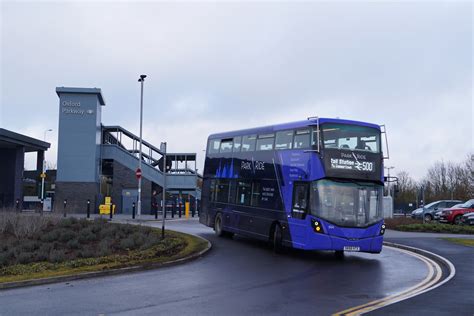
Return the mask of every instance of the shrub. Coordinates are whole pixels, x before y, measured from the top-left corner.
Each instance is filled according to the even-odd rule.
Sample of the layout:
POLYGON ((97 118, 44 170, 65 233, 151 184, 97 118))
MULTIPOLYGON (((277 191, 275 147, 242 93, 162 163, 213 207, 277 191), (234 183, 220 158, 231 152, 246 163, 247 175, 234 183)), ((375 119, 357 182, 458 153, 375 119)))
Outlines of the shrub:
POLYGON ((40 248, 35 254, 35 262, 47 261, 49 259, 50 251, 49 249, 45 248, 40 248))
POLYGON ((18 263, 23 264, 27 264, 34 261, 35 256, 30 252, 21 252, 17 258, 16 258, 18 263))
POLYGON ((88 258, 95 257, 95 252, 93 248, 88 246, 85 246, 83 249, 78 252, 78 256, 81 258, 88 258))
POLYGON ((81 244, 85 244, 92 241, 95 241, 97 238, 96 234, 94 233, 92 229, 83 229, 79 234, 78 240, 81 244))
POLYGON ((112 245, 114 241, 111 239, 102 239, 98 246, 98 256, 106 256, 111 254, 113 249, 112 250, 112 245))
MULTIPOLYGON (((24 268, 14 268, 19 264, 26 266, 40 265, 53 267, 58 263, 74 261, 79 258, 102 260, 117 251, 122 256, 124 251, 135 250, 146 250, 160 243, 159 235, 152 228, 125 224, 113 224, 101 219, 92 221, 78 220, 73 218, 63 219, 54 216, 31 214, 26 215, 12 214, 0 214, 0 267, 10 267, 17 272, 24 268)), ((170 245, 164 243, 162 249, 167 249, 170 245)), ((5 270, 0 270, 0 274, 5 270)))
POLYGON ((48 261, 52 263, 58 263, 64 261, 66 257, 65 255, 65 251, 63 250, 52 250, 50 253, 48 261))
POLYGON ((100 232, 100 239, 111 238, 115 238, 115 234, 119 229, 114 225, 108 225, 104 227, 103 227, 101 231, 100 232))
POLYGON ((13 251, 9 251, 1 253, 0 254, 0 266, 5 266, 9 265, 10 261, 15 258, 14 257, 13 251))
POLYGON ((433 224, 415 224, 401 225, 397 226, 397 230, 405 231, 418 232, 428 232, 443 233, 466 234, 474 234, 474 227, 466 226, 455 225, 445 224, 433 224))
POLYGON ((67 247, 71 249, 79 249, 80 245, 80 244, 77 238, 73 239, 72 239, 67 242, 67 247))
POLYGON ((145 242, 145 238, 142 233, 136 232, 132 234, 132 237, 134 241, 135 247, 141 247, 145 242))
POLYGON ((59 242, 60 241, 64 243, 67 242, 76 238, 76 233, 70 230, 63 230, 62 229, 61 234, 59 238, 59 242))
POLYGON ((413 219, 409 217, 395 217, 393 218, 385 219, 384 222, 387 228, 390 229, 397 229, 397 227, 401 225, 414 224, 422 224, 422 220, 418 219, 413 219))
POLYGON ((129 237, 125 239, 123 239, 121 240, 120 245, 120 249, 127 250, 133 249, 135 247, 135 243, 133 237, 129 237))
POLYGON ((69 217, 69 218, 61 220, 58 225, 59 227, 68 228, 72 227, 73 225, 77 223, 77 219, 73 217, 69 217))
POLYGON ((58 240, 60 236, 61 235, 59 230, 54 230, 47 232, 40 237, 40 240, 44 242, 53 242, 58 240))
POLYGON ((38 249, 42 245, 37 241, 31 240, 27 240, 21 245, 21 249, 28 252, 31 252, 38 249))

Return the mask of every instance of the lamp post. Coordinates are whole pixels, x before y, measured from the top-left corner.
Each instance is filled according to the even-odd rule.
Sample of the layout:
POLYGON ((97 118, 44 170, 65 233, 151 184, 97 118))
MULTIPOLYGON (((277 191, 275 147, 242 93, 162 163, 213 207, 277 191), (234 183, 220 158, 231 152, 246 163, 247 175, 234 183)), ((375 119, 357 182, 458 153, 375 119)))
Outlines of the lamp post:
POLYGON ((166 166, 167 168, 166 159, 167 144, 166 142, 162 142, 160 148, 162 152, 163 156, 163 186, 162 207, 163 211, 162 224, 162 239, 166 238, 165 237, 165 228, 166 208, 166 166))
MULTIPOLYGON (((145 75, 140 75, 140 77, 137 81, 141 83, 141 89, 140 110, 140 121, 139 142, 139 160, 138 169, 141 173, 142 161, 142 136, 143 114, 143 91, 144 81, 147 76, 145 75)), ((142 176, 138 177, 138 195, 137 212, 137 216, 140 217, 141 215, 141 211, 142 207, 141 202, 141 177, 142 176)))
MULTIPOLYGON (((41 200, 42 208, 44 208, 44 191, 45 177, 46 165, 45 152, 43 155, 42 172, 41 179, 42 177, 41 188, 41 200)), ((52 129, 48 129, 44 131, 44 140, 46 143, 46 133, 52 131, 52 129)), ((43 211, 42 209, 41 211, 43 211)))

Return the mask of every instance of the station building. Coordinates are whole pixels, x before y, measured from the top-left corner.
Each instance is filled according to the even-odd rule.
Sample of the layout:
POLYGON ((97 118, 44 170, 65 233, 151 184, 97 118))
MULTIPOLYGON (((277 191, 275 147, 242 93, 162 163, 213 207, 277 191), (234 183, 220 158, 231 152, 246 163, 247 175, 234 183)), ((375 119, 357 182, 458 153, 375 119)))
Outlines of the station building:
POLYGON ((35 179, 36 183, 34 184, 36 192, 37 186, 37 181, 40 177, 45 151, 50 147, 49 143, 8 130, 0 128, 0 209, 9 208, 14 208, 23 209, 23 186, 25 153, 36 152, 37 154, 36 170, 29 173, 35 179))
MULTIPOLYGON (((59 87, 55 89, 59 99, 58 153, 57 160, 57 170, 46 170, 44 198, 52 200, 52 211, 77 213, 86 212, 89 200, 92 213, 97 213, 100 204, 104 204, 106 197, 110 197, 117 213, 132 214, 132 205, 138 201, 138 181, 135 174, 139 160, 139 137, 121 126, 103 126, 102 121, 102 109, 106 104, 100 88, 77 88, 59 87)), ((41 203, 41 176, 45 150, 51 147, 49 143, 4 129, 0 129, 0 209, 8 208, 38 210, 51 210, 41 203), (24 171, 25 153, 37 152, 36 170, 24 171)), ((195 153, 167 153, 166 170, 162 170, 164 153, 155 144, 142 140, 142 214, 151 214, 160 209, 163 195, 163 184, 166 175, 167 207, 175 209, 189 201, 193 210, 197 210, 201 194, 202 176, 197 173, 195 153)))
MULTIPOLYGON (((102 108, 107 105, 100 88, 81 88, 59 87, 55 89, 59 99, 59 117, 57 169, 54 199, 54 210, 60 212, 65 208, 71 212, 86 212, 88 199, 96 210, 105 201, 105 197, 111 197, 117 213, 132 213, 132 204, 138 200, 138 181, 135 175, 139 160, 139 137, 119 125, 105 127, 102 123, 102 108)), ((161 205, 164 179, 166 174, 167 201, 175 205, 189 201, 192 208, 197 208, 201 193, 199 184, 203 178, 196 171, 196 153, 166 153, 166 170, 162 170, 164 153, 155 145, 143 140, 142 145, 142 214, 152 214, 161 205)))

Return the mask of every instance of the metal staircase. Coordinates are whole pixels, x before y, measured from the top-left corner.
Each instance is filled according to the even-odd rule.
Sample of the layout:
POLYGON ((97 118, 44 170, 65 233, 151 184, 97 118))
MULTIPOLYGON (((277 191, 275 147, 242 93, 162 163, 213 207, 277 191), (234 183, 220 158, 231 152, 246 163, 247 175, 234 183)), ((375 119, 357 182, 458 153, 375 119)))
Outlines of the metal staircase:
MULTIPOLYGON (((138 168, 139 150, 139 137, 127 130, 119 126, 102 126, 101 159, 114 159, 125 167, 134 171, 138 168)), ((198 178, 201 177, 196 171, 196 153, 167 153, 166 165, 167 185, 167 191, 196 190, 198 178), (190 168, 190 164, 195 167, 190 168)), ((163 182, 163 152, 152 144, 146 141, 142 141, 142 177, 162 186, 163 182)))

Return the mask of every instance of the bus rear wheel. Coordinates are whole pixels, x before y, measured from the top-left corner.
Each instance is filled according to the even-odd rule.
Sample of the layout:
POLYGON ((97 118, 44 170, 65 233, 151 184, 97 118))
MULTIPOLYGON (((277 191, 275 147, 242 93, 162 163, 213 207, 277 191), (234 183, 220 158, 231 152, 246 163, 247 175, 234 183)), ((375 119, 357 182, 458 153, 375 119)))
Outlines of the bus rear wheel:
POLYGON ((344 251, 342 250, 336 250, 335 253, 335 257, 338 259, 343 259, 344 257, 344 251))
POLYGON ((273 231, 272 237, 273 251, 276 253, 282 253, 284 249, 282 243, 282 230, 280 225, 279 224, 275 224, 273 231))

